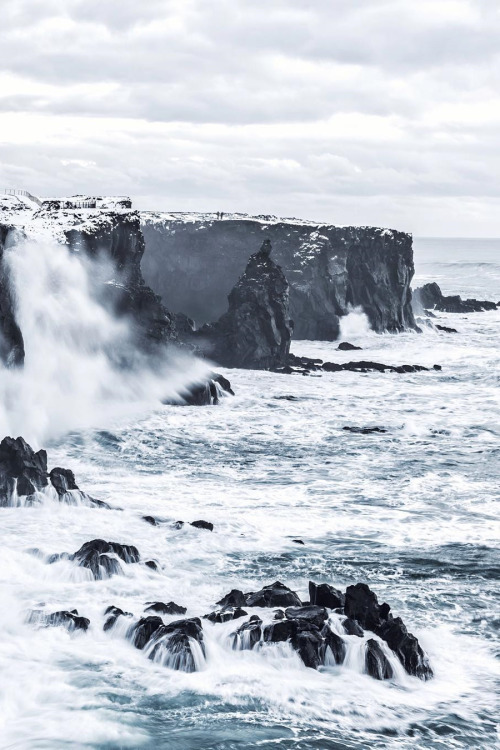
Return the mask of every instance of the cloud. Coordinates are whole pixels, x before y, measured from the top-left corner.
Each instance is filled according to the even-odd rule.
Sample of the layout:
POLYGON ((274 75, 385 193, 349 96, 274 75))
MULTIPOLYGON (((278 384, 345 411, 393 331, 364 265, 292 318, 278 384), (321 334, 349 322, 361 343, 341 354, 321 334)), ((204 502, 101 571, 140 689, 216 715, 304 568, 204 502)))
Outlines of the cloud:
POLYGON ((496 178, 500 164, 500 100, 498 96, 500 11, 496 0, 156 0, 140 3, 124 0, 7 0, 0 31, 2 58, 0 77, 0 182, 45 194, 76 192, 129 192, 142 207, 177 209, 234 209, 302 216, 346 223, 375 223, 435 234, 460 233, 492 235, 500 231, 500 220, 491 208, 500 196, 496 178))

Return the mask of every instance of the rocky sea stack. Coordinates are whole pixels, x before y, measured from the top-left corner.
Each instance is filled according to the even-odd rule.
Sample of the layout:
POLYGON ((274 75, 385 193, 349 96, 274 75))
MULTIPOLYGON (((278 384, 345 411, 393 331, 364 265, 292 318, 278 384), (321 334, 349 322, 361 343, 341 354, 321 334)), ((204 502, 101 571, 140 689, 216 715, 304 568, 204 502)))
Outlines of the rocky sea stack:
POLYGON ((270 241, 265 240, 259 251, 251 256, 244 272, 228 296, 228 310, 217 322, 203 326, 196 334, 196 340, 204 354, 220 365, 227 367, 238 367, 250 369, 266 369, 284 365, 288 359, 292 327, 288 312, 289 306, 289 286, 281 268, 270 258, 272 249, 270 241))

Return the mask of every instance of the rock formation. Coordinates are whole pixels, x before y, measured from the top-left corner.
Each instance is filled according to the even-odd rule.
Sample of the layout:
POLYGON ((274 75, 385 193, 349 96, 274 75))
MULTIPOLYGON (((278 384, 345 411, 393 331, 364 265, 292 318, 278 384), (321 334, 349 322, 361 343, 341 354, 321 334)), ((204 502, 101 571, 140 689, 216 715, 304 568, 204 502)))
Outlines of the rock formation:
POLYGON ((362 306, 374 330, 396 332, 416 327, 411 305, 410 284, 414 273, 412 239, 407 233, 369 227, 339 227, 292 219, 278 219, 274 217, 251 217, 240 214, 229 215, 222 221, 217 221, 214 214, 167 214, 143 212, 141 217, 146 246, 142 267, 146 281, 173 310, 184 312, 201 324, 214 320, 224 312, 224 300, 242 273, 248 258, 248 248, 268 237, 272 243, 274 256, 290 285, 290 316, 294 321, 294 338, 334 340, 339 336, 339 317, 346 314, 352 306, 362 306))
POLYGON ((227 312, 215 323, 206 325, 194 334, 194 339, 204 354, 222 366, 255 369, 265 369, 277 367, 286 363, 289 352, 291 333, 291 326, 288 315, 288 284, 280 267, 274 263, 270 256, 271 244, 267 239, 259 251, 250 257, 245 271, 229 295, 228 299, 229 305, 227 312))
MULTIPOLYGON (((437 283, 433 282, 416 289, 413 293, 413 308, 415 313, 420 314, 425 310, 434 310, 451 313, 462 313, 479 312, 489 310, 496 310, 497 304, 491 301, 471 299, 464 300, 458 295, 447 296, 443 295, 440 288, 437 283)), ((442 327, 436 326, 442 330, 445 330, 442 327)), ((454 329, 448 329, 449 333, 454 329)))
POLYGON ((16 320, 11 285, 8 270, 4 262, 4 254, 10 229, 0 223, 0 361, 9 367, 21 365, 24 361, 24 342, 20 328, 16 320))

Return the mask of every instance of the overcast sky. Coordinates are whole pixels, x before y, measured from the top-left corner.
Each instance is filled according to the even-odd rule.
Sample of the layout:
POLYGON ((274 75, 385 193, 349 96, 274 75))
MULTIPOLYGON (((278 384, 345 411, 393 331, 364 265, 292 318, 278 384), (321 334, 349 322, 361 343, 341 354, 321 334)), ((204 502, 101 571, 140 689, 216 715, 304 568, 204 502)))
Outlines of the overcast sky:
POLYGON ((395 227, 422 235, 500 236, 500 0, 2 0, 0 27, 0 187, 21 187, 43 196, 75 193, 130 194, 140 208, 168 210, 222 210, 295 216, 344 224, 370 224, 395 227))

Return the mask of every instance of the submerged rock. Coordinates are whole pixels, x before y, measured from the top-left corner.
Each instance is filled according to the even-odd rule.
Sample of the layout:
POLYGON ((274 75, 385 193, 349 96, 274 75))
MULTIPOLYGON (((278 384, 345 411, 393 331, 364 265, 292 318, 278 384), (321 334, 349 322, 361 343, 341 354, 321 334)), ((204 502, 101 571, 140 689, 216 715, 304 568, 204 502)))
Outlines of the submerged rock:
POLYGON ((288 309, 288 284, 280 268, 270 259, 271 245, 267 239, 259 251, 251 256, 245 271, 228 296, 229 310, 215 323, 205 325, 195 334, 198 345, 205 355, 221 365, 228 367, 238 367, 250 369, 267 369, 285 364, 289 351, 291 332, 288 309))
POLYGON ((106 608, 104 615, 108 615, 108 616, 103 626, 103 630, 107 631, 114 627, 119 617, 132 617, 132 613, 126 612, 121 609, 121 608, 111 605, 106 608))
MULTIPOLYGON (((186 387, 180 394, 183 404, 192 406, 207 405, 216 405, 220 403, 221 399, 225 397, 229 394, 234 395, 230 382, 228 379, 221 375, 213 373, 208 380, 201 383, 196 383, 186 387)), ((173 402, 163 402, 167 404, 173 402)))
POLYGON ((414 312, 419 313, 427 309, 450 313, 465 313, 478 312, 490 310, 495 310, 497 307, 496 303, 490 301, 471 299, 464 300, 458 295, 447 296, 443 295, 440 288, 437 283, 433 282, 424 285, 413 292, 413 299, 412 301, 414 312))
POLYGON ((357 346, 352 344, 349 342, 342 342, 337 346, 337 350, 342 351, 358 350, 362 350, 362 347, 357 346))
POLYGON ((202 520, 196 520, 198 521, 191 522, 190 525, 197 528, 207 530, 212 532, 214 527, 213 523, 202 520))
POLYGON ((387 372, 400 374, 442 369, 440 365, 435 365, 431 368, 419 365, 390 365, 369 361, 353 361, 345 363, 324 362, 321 360, 313 359, 306 357, 299 357, 290 353, 286 365, 274 368, 272 371, 283 374, 290 374, 294 373, 307 374, 311 372, 329 372, 329 373, 346 371, 362 373, 375 372, 385 373, 387 372))
POLYGON ((349 426, 345 426, 341 429, 357 434, 364 434, 383 433, 387 433, 387 429, 374 426, 376 427, 365 427, 349 426))
POLYGON ((86 631, 91 623, 89 619, 78 615, 78 611, 76 609, 69 611, 65 610, 47 614, 39 610, 34 610, 30 612, 27 619, 28 623, 44 627, 53 627, 62 626, 70 631, 79 630, 86 631))
POLYGON ((81 548, 72 554, 66 553, 55 554, 49 557, 47 563, 52 564, 62 559, 74 561, 78 566, 90 570, 93 577, 97 580, 108 578, 113 575, 122 573, 120 560, 126 563, 137 563, 141 559, 136 547, 132 545, 124 545, 114 542, 110 542, 100 539, 95 539, 83 544, 81 548))
POLYGON ((435 326, 438 330, 451 334, 458 333, 457 329, 436 324, 435 326))

